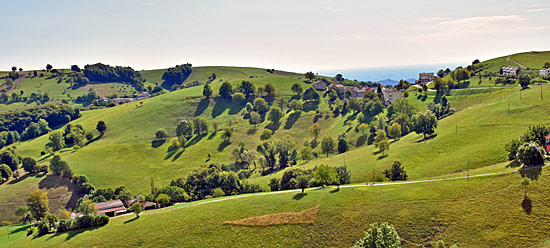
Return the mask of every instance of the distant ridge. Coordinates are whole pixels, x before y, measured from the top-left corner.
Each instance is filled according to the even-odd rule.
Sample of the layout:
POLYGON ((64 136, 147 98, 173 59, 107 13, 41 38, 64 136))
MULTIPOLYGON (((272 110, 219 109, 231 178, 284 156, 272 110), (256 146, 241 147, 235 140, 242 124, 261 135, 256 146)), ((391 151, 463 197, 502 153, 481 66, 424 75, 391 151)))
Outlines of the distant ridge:
MULTIPOLYGON (((375 81, 383 85, 397 85, 399 82, 399 80, 388 79, 384 79, 384 80, 375 81)), ((408 81, 409 83, 413 83, 417 80, 413 78, 405 79, 405 81, 408 81)))

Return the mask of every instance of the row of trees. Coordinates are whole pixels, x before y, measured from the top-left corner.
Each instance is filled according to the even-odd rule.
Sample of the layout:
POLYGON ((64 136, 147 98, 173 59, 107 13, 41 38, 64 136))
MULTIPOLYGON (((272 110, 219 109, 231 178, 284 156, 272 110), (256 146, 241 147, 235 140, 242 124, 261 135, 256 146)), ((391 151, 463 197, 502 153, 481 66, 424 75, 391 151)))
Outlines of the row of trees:
POLYGON ((80 117, 80 112, 78 108, 63 104, 48 104, 19 110, 0 113, 0 131, 16 131, 21 135, 32 122, 37 123, 41 119, 45 120, 50 128, 61 125, 80 117))
POLYGON ((85 66, 83 72, 86 78, 87 78, 91 81, 104 82, 119 82, 128 83, 139 91, 143 90, 143 83, 145 80, 139 72, 130 67, 125 67, 119 66, 113 67, 109 65, 100 63, 85 66))
MULTIPOLYGON (((256 87, 255 84, 248 81, 242 81, 241 84, 234 88, 229 82, 225 82, 220 86, 218 94, 221 98, 226 99, 231 99, 238 93, 243 94, 244 98, 248 98, 253 96, 257 96, 261 97, 265 95, 267 97, 274 97, 276 94, 276 89, 272 83, 267 83, 262 87, 256 87)), ((210 97, 212 94, 212 92, 209 85, 205 85, 203 91, 203 95, 206 97, 210 97)), ((241 98, 240 95, 237 97, 241 98)))
POLYGON ((308 187, 324 186, 329 185, 334 185, 338 186, 344 184, 350 184, 351 172, 346 166, 336 167, 330 167, 326 165, 315 166, 314 169, 303 170, 298 168, 286 170, 281 178, 272 178, 268 185, 272 191, 294 189, 301 188, 304 194, 304 189, 308 187))

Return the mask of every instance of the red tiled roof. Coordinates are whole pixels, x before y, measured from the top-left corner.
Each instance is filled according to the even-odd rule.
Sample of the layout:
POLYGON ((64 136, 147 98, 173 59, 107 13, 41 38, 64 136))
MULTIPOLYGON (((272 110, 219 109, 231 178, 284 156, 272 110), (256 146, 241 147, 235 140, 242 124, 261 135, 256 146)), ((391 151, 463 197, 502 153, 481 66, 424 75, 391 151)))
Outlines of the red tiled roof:
POLYGON ((97 214, 101 214, 109 212, 114 212, 124 210, 126 210, 121 200, 114 200, 110 201, 103 202, 97 203, 95 203, 97 208, 97 214))

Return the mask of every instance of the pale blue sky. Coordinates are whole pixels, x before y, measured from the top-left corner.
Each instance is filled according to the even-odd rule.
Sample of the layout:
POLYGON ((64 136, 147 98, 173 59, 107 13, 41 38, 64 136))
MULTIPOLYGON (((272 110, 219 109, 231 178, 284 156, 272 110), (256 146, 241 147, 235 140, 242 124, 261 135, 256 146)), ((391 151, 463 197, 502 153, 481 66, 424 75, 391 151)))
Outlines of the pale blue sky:
POLYGON ((437 0, 316 1, 292 0, 273 1, 253 0, 231 1, 205 0, 197 1, 153 0, 35 1, 2 1, 0 19, 0 71, 10 69, 12 65, 29 69, 43 68, 47 62, 58 68, 67 68, 72 64, 84 65, 88 63, 101 62, 117 65, 129 65, 137 69, 163 68, 187 62, 196 65, 230 65, 263 67, 298 71, 464 62, 469 62, 476 58, 483 59, 524 51, 550 50, 550 3, 546 0, 505 1, 499 0, 482 1, 478 0, 447 1, 437 0))

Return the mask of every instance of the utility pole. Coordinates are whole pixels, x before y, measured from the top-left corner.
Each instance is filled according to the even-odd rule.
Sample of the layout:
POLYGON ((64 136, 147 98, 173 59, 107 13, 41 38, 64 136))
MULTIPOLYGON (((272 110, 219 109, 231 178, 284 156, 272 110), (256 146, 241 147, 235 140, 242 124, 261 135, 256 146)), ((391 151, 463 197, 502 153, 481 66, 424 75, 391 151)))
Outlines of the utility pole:
POLYGON ((510 114, 510 98, 508 95, 508 114, 510 114))
POLYGON ((372 178, 373 186, 375 183, 375 170, 373 167, 373 178, 372 176, 373 180, 372 178))
POLYGON ((541 101, 543 101, 543 90, 542 83, 540 84, 541 88, 541 101))
POLYGON ((458 120, 457 118, 456 120, 456 124, 455 125, 456 129, 455 134, 457 134, 458 130, 458 124, 457 126, 458 120))

